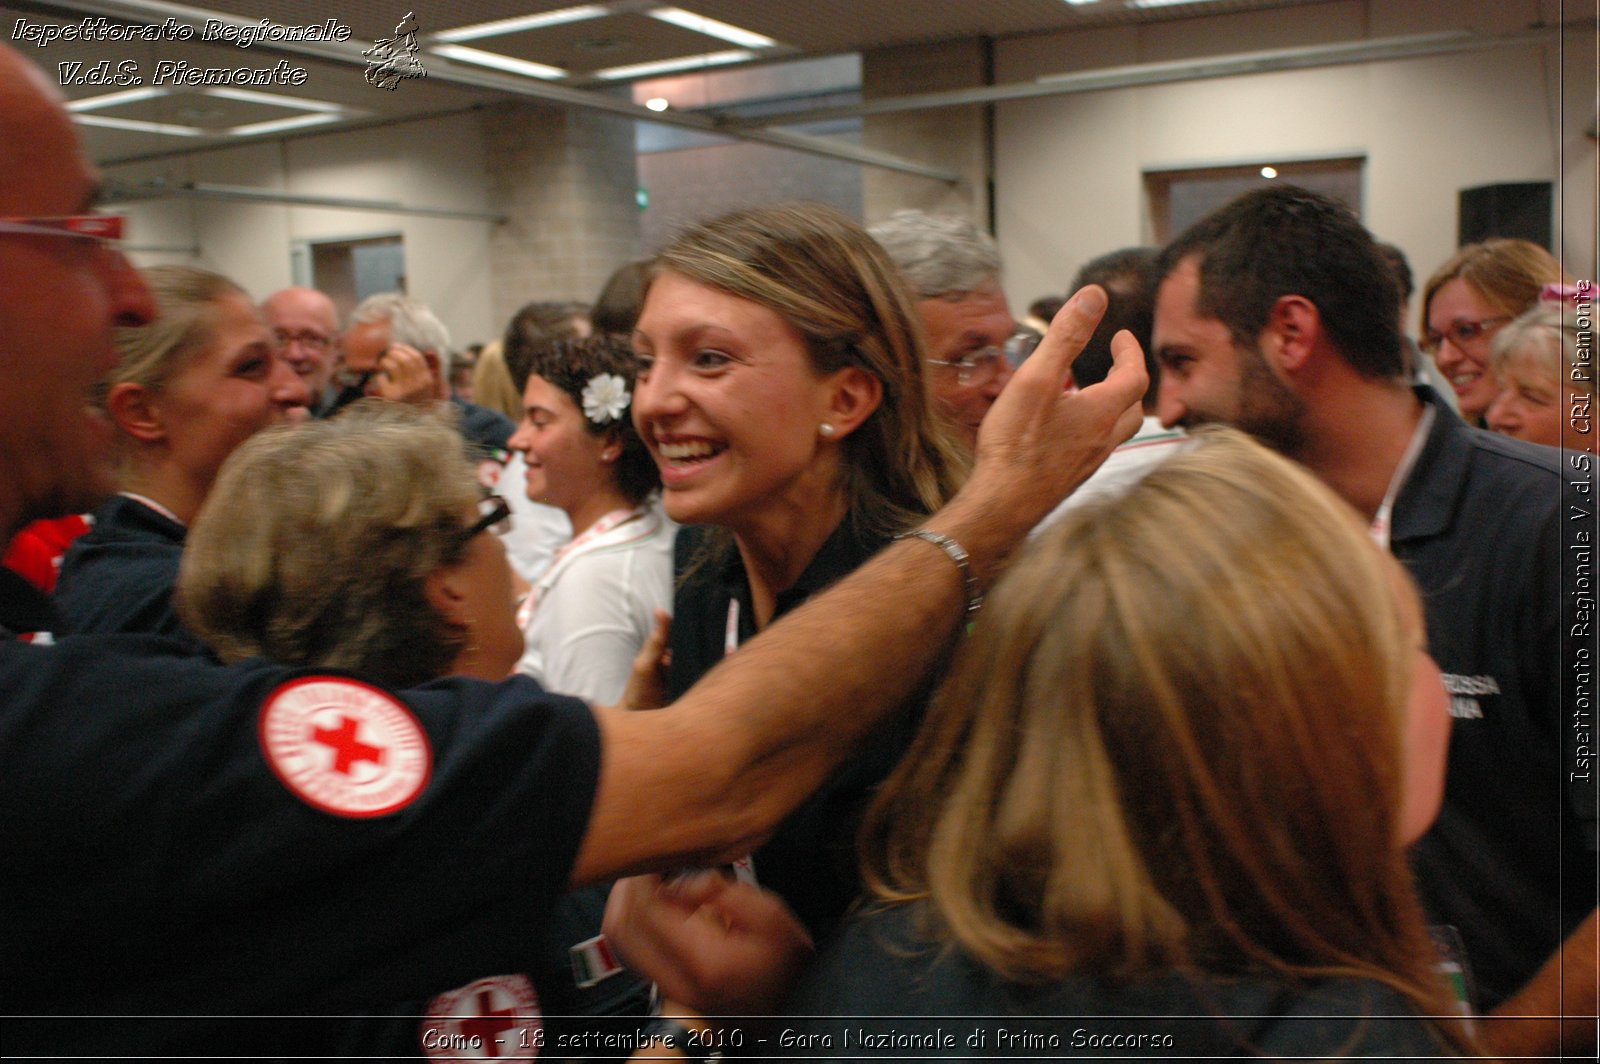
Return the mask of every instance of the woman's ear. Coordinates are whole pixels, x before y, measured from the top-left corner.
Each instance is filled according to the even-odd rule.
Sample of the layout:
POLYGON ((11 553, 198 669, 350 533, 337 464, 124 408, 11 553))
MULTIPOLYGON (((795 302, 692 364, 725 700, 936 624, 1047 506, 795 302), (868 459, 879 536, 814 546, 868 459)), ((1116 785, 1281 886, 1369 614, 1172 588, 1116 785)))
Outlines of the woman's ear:
POLYGON ((124 382, 112 386, 107 394, 106 406, 109 417, 124 434, 145 443, 157 442, 165 438, 165 429, 154 391, 138 383, 124 382))
POLYGON ((468 597, 463 582, 462 566, 457 565, 441 565, 428 574, 424 579, 423 585, 424 595, 431 606, 451 625, 457 627, 470 627, 474 620, 468 616, 468 597))
POLYGON ((832 431, 825 434, 828 439, 839 440, 850 434, 878 408, 882 401, 883 389, 882 380, 859 366, 847 366, 833 373, 829 380, 830 388, 825 423, 831 426, 832 431))
POLYGON ((602 437, 603 441, 599 454, 601 461, 609 464, 617 461, 621 456, 624 450, 620 430, 611 427, 602 437))

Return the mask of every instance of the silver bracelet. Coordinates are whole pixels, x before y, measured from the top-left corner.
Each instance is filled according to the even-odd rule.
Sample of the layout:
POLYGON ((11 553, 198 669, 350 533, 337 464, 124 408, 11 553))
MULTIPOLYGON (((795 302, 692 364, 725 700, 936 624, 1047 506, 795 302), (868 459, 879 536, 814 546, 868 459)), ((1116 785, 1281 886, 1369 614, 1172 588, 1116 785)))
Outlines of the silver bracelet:
POLYGON ((972 571, 969 554, 963 546, 950 536, 924 528, 918 528, 895 536, 896 541, 911 538, 920 538, 940 548, 957 565, 963 580, 967 602, 965 615, 970 623, 983 604, 983 596, 977 580, 972 571))
POLYGON ((650 1017, 643 1029, 644 1038, 654 1044, 673 1049, 693 1064, 702 1064, 721 1059, 721 1051, 707 1051, 704 1047, 704 1037, 693 1031, 680 1020, 656 1014, 650 1017))

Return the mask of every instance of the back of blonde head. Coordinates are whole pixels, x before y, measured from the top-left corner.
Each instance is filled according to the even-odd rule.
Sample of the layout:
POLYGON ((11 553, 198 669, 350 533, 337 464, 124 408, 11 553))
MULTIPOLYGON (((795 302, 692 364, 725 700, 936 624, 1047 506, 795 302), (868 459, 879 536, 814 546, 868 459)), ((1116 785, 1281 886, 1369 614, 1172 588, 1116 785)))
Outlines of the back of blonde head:
POLYGON ((218 302, 232 295, 248 304, 248 296, 234 282, 219 274, 190 266, 164 265, 141 271, 160 311, 152 322, 136 326, 121 326, 114 331, 119 363, 96 389, 96 402, 103 407, 110 388, 123 383, 133 383, 157 392, 211 343, 216 326, 218 302))
POLYGON ((1205 430, 1192 450, 1168 461, 1122 498, 1083 508, 1036 543, 991 596, 920 736, 869 815, 864 837, 870 883, 889 901, 926 900, 937 930, 984 964, 1017 981, 1050 981, 1074 972, 1119 979, 1184 968, 1216 973, 1356 972, 1394 984, 1430 1012, 1438 1004, 1431 952, 1396 835, 1401 787, 1401 732, 1412 661, 1391 571, 1349 509, 1305 471, 1231 430, 1205 430))

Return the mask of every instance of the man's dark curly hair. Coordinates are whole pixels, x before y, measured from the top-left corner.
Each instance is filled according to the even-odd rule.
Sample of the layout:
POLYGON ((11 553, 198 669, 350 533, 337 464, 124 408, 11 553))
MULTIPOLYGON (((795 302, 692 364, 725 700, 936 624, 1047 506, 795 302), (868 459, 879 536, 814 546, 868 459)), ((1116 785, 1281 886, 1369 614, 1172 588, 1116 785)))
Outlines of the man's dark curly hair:
POLYGON ((1278 298, 1299 294, 1317 306, 1324 330, 1349 364, 1365 377, 1382 379, 1401 375, 1403 365, 1399 318, 1399 296, 1392 271, 1371 236, 1345 204, 1296 186, 1278 184, 1242 195, 1189 228, 1163 251, 1157 269, 1163 279, 1183 260, 1198 255, 1200 280, 1196 311, 1224 322, 1239 345, 1254 347, 1278 298))

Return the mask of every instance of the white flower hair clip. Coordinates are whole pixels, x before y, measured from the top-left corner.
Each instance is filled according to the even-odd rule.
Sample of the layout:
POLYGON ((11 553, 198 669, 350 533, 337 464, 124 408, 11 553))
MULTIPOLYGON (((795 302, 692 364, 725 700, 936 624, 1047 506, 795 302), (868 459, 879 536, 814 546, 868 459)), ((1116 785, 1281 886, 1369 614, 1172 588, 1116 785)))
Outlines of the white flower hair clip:
POLYGON ((601 373, 589 379, 582 392, 582 408, 589 421, 599 427, 620 419, 628 407, 631 398, 627 382, 619 375, 601 373))

